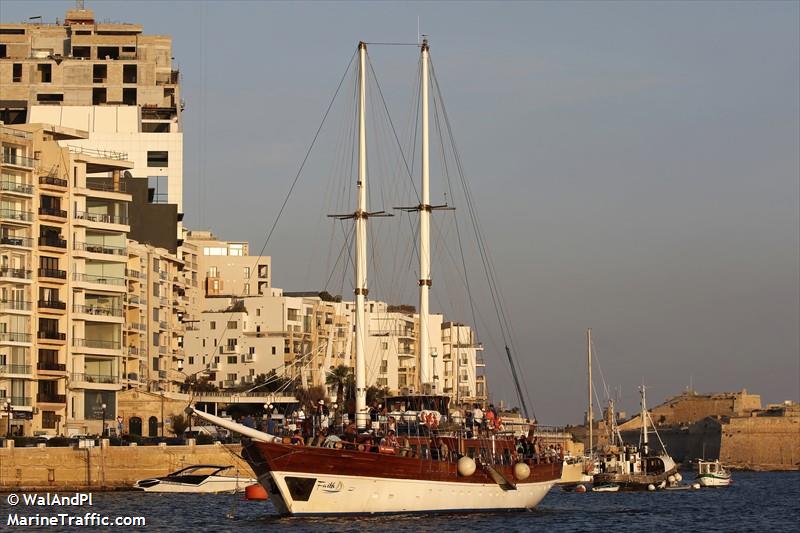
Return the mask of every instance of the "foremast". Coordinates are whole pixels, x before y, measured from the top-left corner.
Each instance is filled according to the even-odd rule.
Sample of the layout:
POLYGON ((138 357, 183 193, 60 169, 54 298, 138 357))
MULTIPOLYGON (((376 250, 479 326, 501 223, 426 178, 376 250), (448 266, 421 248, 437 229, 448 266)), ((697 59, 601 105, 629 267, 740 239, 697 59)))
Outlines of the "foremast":
POLYGON ((366 43, 362 41, 359 45, 359 110, 358 114, 359 126, 358 138, 359 142, 358 173, 357 189, 358 195, 358 207, 354 214, 356 238, 355 285, 356 306, 355 319, 355 383, 356 387, 355 408, 356 423, 358 428, 366 428, 368 416, 366 410, 366 385, 365 338, 366 326, 365 299, 368 293, 367 282, 367 213, 366 122, 366 43))
POLYGON ((429 120, 428 86, 429 46, 426 37, 421 44, 422 64, 421 81, 422 103, 422 123, 421 176, 422 180, 421 191, 422 195, 419 210, 419 250, 420 270, 419 289, 420 319, 419 336, 420 371, 419 369, 420 387, 424 390, 427 384, 431 384, 435 391, 436 384, 432 382, 432 370, 430 347, 429 318, 429 291, 432 284, 430 273, 430 223, 431 207, 430 203, 429 120))

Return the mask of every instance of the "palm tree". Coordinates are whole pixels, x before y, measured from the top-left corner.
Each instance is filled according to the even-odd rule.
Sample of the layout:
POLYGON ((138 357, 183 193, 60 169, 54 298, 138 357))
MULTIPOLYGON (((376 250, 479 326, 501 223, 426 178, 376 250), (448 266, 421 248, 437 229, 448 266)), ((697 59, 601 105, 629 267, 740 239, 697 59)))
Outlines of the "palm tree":
POLYGON ((345 365, 339 365, 329 371, 326 380, 326 384, 332 387, 336 387, 337 404, 341 406, 343 404, 345 387, 353 380, 352 368, 345 365))

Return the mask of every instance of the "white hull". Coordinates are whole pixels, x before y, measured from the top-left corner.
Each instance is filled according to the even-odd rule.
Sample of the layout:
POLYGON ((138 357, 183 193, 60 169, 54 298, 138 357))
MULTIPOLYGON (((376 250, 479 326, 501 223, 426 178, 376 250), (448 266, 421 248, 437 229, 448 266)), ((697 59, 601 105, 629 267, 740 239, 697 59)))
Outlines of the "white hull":
POLYGON ((731 477, 724 478, 708 476, 702 476, 697 479, 697 481, 701 486, 706 487, 720 487, 729 486, 731 482, 731 477))
POLYGON ((389 513, 441 512, 520 510, 532 509, 542 500, 553 485, 554 481, 518 484, 516 490, 504 490, 496 484, 486 484, 364 477, 324 474, 273 472, 262 478, 262 483, 270 494, 270 498, 280 514, 289 515, 364 514, 389 513), (312 478, 316 480, 307 501, 293 500, 286 482, 286 477, 312 478))
POLYGON ((243 492, 247 486, 257 483, 257 480, 252 478, 236 478, 220 476, 213 476, 199 484, 178 483, 167 481, 162 481, 150 487, 141 487, 135 486, 135 488, 148 492, 169 493, 224 493, 243 492))

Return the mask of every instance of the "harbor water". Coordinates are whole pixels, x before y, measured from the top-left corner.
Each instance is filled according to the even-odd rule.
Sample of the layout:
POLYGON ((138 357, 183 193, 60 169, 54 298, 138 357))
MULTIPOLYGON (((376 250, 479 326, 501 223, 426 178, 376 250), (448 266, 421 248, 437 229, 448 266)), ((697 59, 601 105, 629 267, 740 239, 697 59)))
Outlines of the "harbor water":
MULTIPOLYGON (((144 516, 147 522, 145 527, 113 527, 108 530, 160 532, 189 531, 237 532, 312 531, 400 531, 415 532, 475 531, 488 532, 532 531, 563 532, 612 531, 616 533, 649 531, 796 532, 800 523, 800 473, 768 473, 734 472, 734 484, 726 488, 647 493, 566 493, 555 487, 537 508, 531 512, 307 518, 282 518, 277 516, 270 502, 245 500, 243 495, 158 494, 134 492, 94 493, 91 511, 107 516, 144 516)), ((52 514, 64 512, 82 516, 88 509, 84 507, 70 510, 10 507, 4 494, 0 506, 4 509, 0 531, 40 529, 7 526, 5 512, 52 514)), ((43 531, 77 531, 74 527, 46 527, 43 531)), ((685 480, 694 477, 687 471, 685 480)))

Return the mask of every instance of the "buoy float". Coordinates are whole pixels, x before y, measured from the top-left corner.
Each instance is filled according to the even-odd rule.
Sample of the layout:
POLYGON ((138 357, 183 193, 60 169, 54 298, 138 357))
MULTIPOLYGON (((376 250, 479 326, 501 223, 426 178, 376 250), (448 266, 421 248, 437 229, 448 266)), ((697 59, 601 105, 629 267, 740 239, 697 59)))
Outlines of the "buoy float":
POLYGON ((575 489, 575 492, 579 493, 583 493, 587 492, 587 489, 585 485, 580 484, 579 483, 575 489))
POLYGON ((678 482, 682 481, 683 477, 682 476, 679 472, 676 472, 674 475, 675 480, 678 482))
POLYGON ((257 484, 250 485, 245 488, 245 496, 247 500, 255 500, 253 501, 268 500, 268 494, 265 488, 261 484, 255 483, 257 484))
POLYGON ((460 476, 467 477, 473 475, 476 470, 476 465, 475 461, 471 458, 467 456, 463 456, 458 460, 457 467, 458 472, 460 476))
POLYGON ((653 484, 649 484, 647 488, 648 491, 655 491, 656 489, 655 485, 653 484))
POLYGON ((522 481, 526 479, 530 476, 530 467, 525 463, 516 463, 513 469, 514 475, 517 480, 522 481))
POLYGON ((693 489, 700 489, 701 487, 700 483, 694 483, 692 486, 693 489))
POLYGON ((672 484, 676 482, 677 480, 676 476, 672 475, 671 474, 668 478, 669 483, 672 484))

